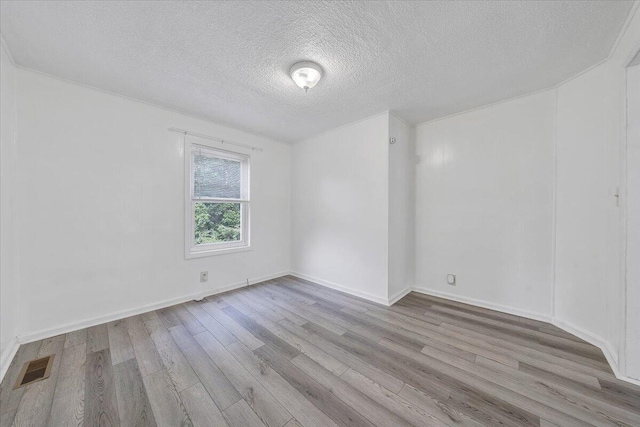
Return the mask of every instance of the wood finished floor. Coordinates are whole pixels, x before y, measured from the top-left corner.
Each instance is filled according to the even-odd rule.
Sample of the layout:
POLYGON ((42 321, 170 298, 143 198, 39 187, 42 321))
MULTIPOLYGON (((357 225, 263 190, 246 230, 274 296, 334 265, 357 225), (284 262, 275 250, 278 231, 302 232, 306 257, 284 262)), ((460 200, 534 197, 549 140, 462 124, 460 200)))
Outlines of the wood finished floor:
POLYGON ((388 308, 291 277, 285 277, 195 302, 191 302, 35 342, 21 346, 0 388, 1 426, 269 426, 273 427, 384 426, 640 426, 640 387, 616 380, 599 349, 549 324, 414 293, 388 308), (57 356, 49 379, 13 391, 13 385, 24 361, 52 354, 57 356))

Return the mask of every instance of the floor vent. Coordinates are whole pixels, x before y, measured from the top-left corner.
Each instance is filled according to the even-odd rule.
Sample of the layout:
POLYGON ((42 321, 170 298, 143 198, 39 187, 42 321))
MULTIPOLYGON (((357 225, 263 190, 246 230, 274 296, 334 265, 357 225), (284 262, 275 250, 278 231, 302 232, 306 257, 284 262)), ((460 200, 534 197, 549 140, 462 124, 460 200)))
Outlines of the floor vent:
POLYGON ((50 355, 42 358, 33 360, 25 363, 21 371, 14 388, 15 389, 40 381, 45 379, 50 376, 52 366, 54 358, 54 355, 50 355))

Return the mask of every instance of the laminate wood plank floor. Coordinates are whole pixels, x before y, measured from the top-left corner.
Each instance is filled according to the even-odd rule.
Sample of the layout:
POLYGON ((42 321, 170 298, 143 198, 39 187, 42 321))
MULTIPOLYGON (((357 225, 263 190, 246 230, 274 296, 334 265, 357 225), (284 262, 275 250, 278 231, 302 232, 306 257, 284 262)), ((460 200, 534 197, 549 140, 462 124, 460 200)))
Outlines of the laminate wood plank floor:
POLYGON ((223 427, 438 426, 640 426, 640 387, 616 379, 600 350, 554 325, 412 292, 390 308, 296 278, 287 276, 248 287, 70 333, 21 346, 0 386, 0 426, 186 426, 223 427), (13 386, 24 361, 55 354, 50 378, 13 391, 13 386))

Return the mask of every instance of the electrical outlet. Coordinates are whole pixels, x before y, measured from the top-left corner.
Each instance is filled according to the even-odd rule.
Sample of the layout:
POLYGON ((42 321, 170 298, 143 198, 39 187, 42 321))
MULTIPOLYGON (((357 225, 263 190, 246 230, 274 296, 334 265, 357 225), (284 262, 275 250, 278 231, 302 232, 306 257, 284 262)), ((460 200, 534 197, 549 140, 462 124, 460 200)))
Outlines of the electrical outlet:
POLYGON ((447 281, 449 285, 454 286, 456 285, 456 276, 453 274, 448 274, 447 277, 447 281))
POLYGON ((204 272, 200 272, 200 282, 207 282, 208 280, 208 271, 202 271, 204 272))

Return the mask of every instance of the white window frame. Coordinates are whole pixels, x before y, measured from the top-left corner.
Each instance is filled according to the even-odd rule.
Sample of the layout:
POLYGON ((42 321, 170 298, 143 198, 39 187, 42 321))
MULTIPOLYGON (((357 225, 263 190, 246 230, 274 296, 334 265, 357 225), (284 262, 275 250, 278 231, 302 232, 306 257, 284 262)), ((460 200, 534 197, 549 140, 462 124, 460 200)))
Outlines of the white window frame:
POLYGON ((250 241, 250 195, 249 191, 250 183, 250 156, 247 154, 221 149, 217 146, 196 138, 187 136, 185 140, 184 154, 185 162, 185 258, 190 259, 251 250, 250 241), (196 153, 210 155, 214 157, 227 159, 241 162, 241 199, 198 197, 194 196, 194 158, 196 153), (195 242, 195 207, 197 202, 222 203, 240 203, 241 209, 241 241, 202 244, 198 245, 195 242))

